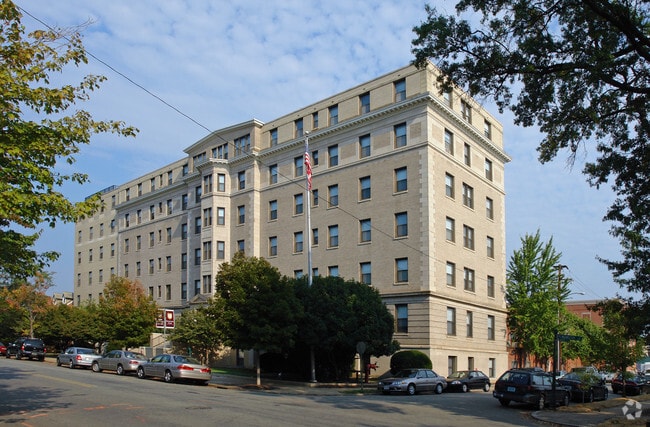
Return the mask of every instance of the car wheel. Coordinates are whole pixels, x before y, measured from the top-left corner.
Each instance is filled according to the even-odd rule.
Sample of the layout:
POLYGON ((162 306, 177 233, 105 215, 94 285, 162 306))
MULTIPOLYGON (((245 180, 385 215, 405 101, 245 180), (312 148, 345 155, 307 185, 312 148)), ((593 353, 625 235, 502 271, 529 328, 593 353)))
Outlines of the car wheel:
POLYGON ((74 369, 75 366, 74 365, 73 361, 70 361, 69 363, 69 367, 70 369, 74 369))
POLYGON ((101 370, 99 366, 98 362, 93 362, 92 365, 92 371, 95 372, 101 372, 101 370))
MULTIPOLYGON (((565 393, 562 404, 564 405, 562 406, 569 406, 570 398, 570 397, 569 393, 565 393)), ((593 395, 592 397, 592 402, 593 400, 593 395)))
POLYGON ((122 365, 120 364, 118 364, 116 371, 117 375, 122 375, 124 374, 124 370, 122 365))
POLYGON ((544 395, 540 395, 539 399, 536 406, 538 410, 543 410, 545 406, 546 403, 544 395))
POLYGON ((506 399, 499 399, 499 403, 503 406, 508 406, 510 402, 510 400, 506 399))
POLYGON ((463 393, 465 393, 469 391, 467 384, 462 384, 461 389, 463 393))
POLYGON ((137 371, 137 374, 138 378, 143 379, 146 377, 144 369, 141 367, 139 367, 137 371))
POLYGON ((15 357, 17 359, 15 360, 20 360, 22 356, 21 357, 20 353, 17 353, 15 357))
POLYGON ((437 394, 441 394, 443 392, 443 388, 442 384, 438 383, 435 388, 435 393, 437 394))
POLYGON ((485 383, 483 389, 485 392, 489 392, 490 390, 490 385, 489 383, 485 383))
POLYGON ((56 367, 61 366, 61 362, 59 358, 57 357, 56 362, 56 366, 58 366, 56 367))
MULTIPOLYGON (((173 381, 173 377, 170 370, 166 370, 164 376, 164 381, 168 383, 173 381)), ((410 392, 409 394, 411 394, 410 392)))

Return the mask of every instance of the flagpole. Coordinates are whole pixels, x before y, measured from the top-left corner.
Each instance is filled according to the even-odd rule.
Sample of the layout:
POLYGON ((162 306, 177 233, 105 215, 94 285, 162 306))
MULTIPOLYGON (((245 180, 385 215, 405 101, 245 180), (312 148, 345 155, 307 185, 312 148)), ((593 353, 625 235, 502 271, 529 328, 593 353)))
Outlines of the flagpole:
MULTIPOLYGON (((313 282, 312 273, 312 249, 311 226, 311 202, 312 174, 311 161, 309 151, 309 132, 305 132, 305 149, 304 160, 306 172, 306 218, 307 264, 307 268, 308 286, 311 287, 313 282)), ((310 348, 310 382, 316 383, 315 360, 314 347, 313 344, 310 348)))

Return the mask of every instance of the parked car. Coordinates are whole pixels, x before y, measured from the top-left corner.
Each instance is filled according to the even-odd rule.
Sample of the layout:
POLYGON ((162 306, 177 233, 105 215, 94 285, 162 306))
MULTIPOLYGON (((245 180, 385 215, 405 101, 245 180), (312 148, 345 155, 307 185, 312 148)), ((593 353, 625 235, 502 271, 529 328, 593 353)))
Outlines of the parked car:
POLYGON ((487 392, 490 390, 491 385, 489 377, 480 371, 474 370, 467 370, 465 371, 456 371, 446 378, 448 391, 454 390, 457 391, 467 392, 473 389, 481 389, 487 392))
POLYGON ((601 377, 588 373, 582 373, 572 372, 557 380, 559 384, 569 387, 572 400, 579 402, 592 402, 596 400, 607 400, 609 391, 605 381, 601 377))
POLYGON ((91 368, 93 361, 101 357, 100 355, 95 354, 94 350, 90 348, 78 347, 70 347, 58 355, 56 362, 57 366, 65 365, 71 369, 78 367, 91 368))
POLYGON ((568 405, 570 400, 570 391, 568 387, 556 384, 555 393, 553 391, 551 375, 538 368, 520 368, 506 371, 496 382, 494 387, 493 396, 498 399, 501 405, 506 406, 511 402, 527 403, 541 410, 547 405, 552 404, 552 406, 561 405, 568 405))
POLYGON ((602 372, 604 379, 607 383, 611 383, 614 378, 615 378, 616 374, 616 372, 606 371, 608 372, 602 372))
POLYGON ((202 364, 197 360, 191 357, 174 354, 161 354, 144 363, 140 364, 137 369, 137 376, 142 379, 149 377, 157 377, 161 378, 166 382, 171 382, 177 380, 189 380, 207 385, 211 377, 211 369, 207 366, 202 364))
POLYGON ((571 373, 579 373, 577 374, 586 373, 591 374, 601 378, 602 379, 604 379, 604 373, 600 372, 596 367, 592 366, 587 366, 585 367, 576 367, 571 369, 571 373))
POLYGON ((429 369, 405 369, 400 371, 392 377, 385 378, 378 380, 378 390, 385 394, 392 392, 402 392, 413 395, 419 392, 433 391, 437 394, 441 394, 447 386, 447 382, 445 377, 441 376, 429 369))
POLYGON ((646 380, 645 376, 629 372, 625 372, 617 375, 611 382, 612 391, 616 394, 622 393, 624 387, 626 395, 637 395, 647 393, 650 389, 650 385, 646 380), (625 376, 625 385, 623 385, 623 376, 625 376))
POLYGON ((2 355, 6 355, 7 348, 6 347, 1 341, 0 344, 0 356, 2 355))
POLYGON ((42 361, 44 360, 46 352, 46 348, 42 340, 37 338, 20 338, 8 345, 5 356, 9 358, 13 355, 18 360, 22 358, 35 359, 42 361))
POLYGON ((100 372, 106 370, 115 371, 119 376, 129 372, 137 372, 137 368, 143 363, 147 362, 147 358, 143 354, 130 351, 118 350, 114 350, 107 353, 101 357, 93 361, 92 366, 92 370, 95 372, 100 372))

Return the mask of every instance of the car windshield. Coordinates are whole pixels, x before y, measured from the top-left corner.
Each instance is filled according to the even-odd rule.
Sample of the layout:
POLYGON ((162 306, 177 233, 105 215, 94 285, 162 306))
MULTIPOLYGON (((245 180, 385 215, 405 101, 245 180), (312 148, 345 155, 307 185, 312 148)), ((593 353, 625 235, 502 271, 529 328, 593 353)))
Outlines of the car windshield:
POLYGON ((467 377, 468 375, 468 373, 464 371, 460 371, 462 372, 456 372, 452 373, 449 377, 450 378, 462 379, 467 377))
POLYGON ((415 378, 417 375, 417 371, 415 370, 401 370, 403 371, 399 371, 395 376, 397 378, 415 378))
POLYGON ((94 351, 90 349, 84 348, 79 348, 77 351, 78 354, 94 354, 94 351))
POLYGON ((147 360, 145 356, 144 355, 140 353, 126 352, 125 355, 126 358, 132 359, 143 360, 147 360))
POLYGON ((177 355, 173 357, 174 362, 179 363, 186 363, 199 365, 201 364, 198 360, 191 357, 177 355))

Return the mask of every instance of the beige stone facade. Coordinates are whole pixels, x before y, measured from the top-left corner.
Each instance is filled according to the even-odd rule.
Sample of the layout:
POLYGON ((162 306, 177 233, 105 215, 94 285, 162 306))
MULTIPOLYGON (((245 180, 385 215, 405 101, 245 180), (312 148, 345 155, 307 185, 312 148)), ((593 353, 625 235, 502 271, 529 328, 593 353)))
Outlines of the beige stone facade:
POLYGON ((216 131, 185 149, 186 157, 134 180, 103 190, 104 210, 76 224, 75 304, 98 298, 112 273, 138 280, 160 306, 180 310, 211 293, 219 264, 241 249, 248 255, 266 258, 288 276, 307 275, 307 242, 312 241, 313 275, 336 275, 365 282, 378 289, 396 320, 396 338, 404 349, 418 349, 430 355, 436 370, 445 375, 451 369, 480 369, 494 378, 507 368, 505 285, 505 214, 504 165, 510 160, 504 150, 502 128, 498 121, 462 92, 439 94, 434 66, 423 70, 408 66, 266 123, 253 120, 216 131), (303 157, 307 132, 312 163, 311 230, 306 234, 306 183, 303 157))

